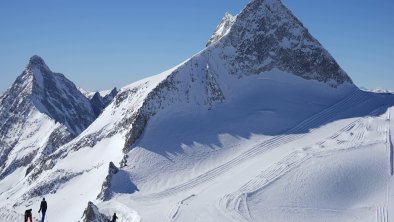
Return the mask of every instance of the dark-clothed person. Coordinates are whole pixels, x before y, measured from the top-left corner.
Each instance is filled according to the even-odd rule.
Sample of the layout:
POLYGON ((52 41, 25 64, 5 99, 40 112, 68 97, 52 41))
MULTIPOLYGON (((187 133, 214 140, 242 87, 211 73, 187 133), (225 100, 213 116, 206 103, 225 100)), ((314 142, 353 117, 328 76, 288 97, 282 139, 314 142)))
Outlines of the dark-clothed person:
POLYGON ((116 222, 116 221, 118 218, 116 214, 115 212, 112 218, 111 222, 116 222))
POLYGON ((41 200, 40 208, 38 212, 40 213, 41 210, 42 213, 42 218, 41 222, 44 222, 47 209, 47 203, 44 197, 42 201, 41 200))
POLYGON ((25 215, 24 216, 25 220, 23 221, 28 222, 29 219, 30 221, 31 222, 32 222, 32 209, 29 209, 25 211, 25 215))

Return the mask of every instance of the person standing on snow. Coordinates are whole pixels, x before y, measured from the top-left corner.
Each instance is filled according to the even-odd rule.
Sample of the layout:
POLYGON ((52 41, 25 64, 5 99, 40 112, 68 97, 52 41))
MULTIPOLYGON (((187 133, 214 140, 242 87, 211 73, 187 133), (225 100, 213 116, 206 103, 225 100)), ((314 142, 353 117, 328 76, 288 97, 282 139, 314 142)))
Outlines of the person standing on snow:
POLYGON ((116 214, 115 212, 112 218, 111 222, 116 222, 116 221, 118 218, 116 214))
POLYGON ((42 218, 41 222, 44 222, 47 209, 47 203, 44 197, 42 201, 41 200, 40 208, 38 212, 39 214, 41 210, 42 213, 42 218))

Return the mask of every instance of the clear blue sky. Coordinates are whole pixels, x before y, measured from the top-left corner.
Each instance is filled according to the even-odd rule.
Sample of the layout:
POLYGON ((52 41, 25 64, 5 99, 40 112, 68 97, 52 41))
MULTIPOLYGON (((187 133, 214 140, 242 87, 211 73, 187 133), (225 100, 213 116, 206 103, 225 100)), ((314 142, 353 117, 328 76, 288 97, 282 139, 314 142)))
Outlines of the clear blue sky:
MULTIPOLYGON (((30 56, 36 54, 42 56, 52 71, 61 72, 78 85, 90 90, 108 89, 114 86, 120 87, 141 79, 161 72, 181 62, 204 48, 207 40, 226 11, 236 14, 250 1, 209 0, 189 1, 172 0, 162 1, 141 1, 119 0, 115 1, 93 0, 38 0, 30 1, 14 0, 0 2, 0 93, 10 86, 15 79, 23 70, 30 56)), ((359 86, 394 88, 394 0, 284 0, 283 1, 335 58, 359 86)))

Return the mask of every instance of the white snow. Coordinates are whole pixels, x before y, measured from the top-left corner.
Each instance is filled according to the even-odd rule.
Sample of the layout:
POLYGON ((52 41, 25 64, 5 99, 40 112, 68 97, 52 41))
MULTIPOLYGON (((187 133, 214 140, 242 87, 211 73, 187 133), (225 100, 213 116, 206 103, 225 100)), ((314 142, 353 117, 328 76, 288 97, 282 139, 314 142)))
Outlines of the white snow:
POLYGON ((216 28, 216 29, 208 41, 208 42, 207 46, 211 45, 218 41, 219 39, 228 34, 230 30, 236 19, 236 16, 231 15, 230 13, 226 12, 221 22, 216 28))
MULTIPOLYGON (((97 120, 77 138, 56 152, 67 151, 67 156, 55 160, 54 167, 46 171, 30 185, 24 176, 25 168, 18 169, 0 182, 1 213, 11 218, 11 212, 23 213, 26 208, 38 209, 42 195, 37 195, 25 202, 20 202, 25 194, 42 185, 55 184, 45 196, 49 205, 48 215, 49 221, 60 214, 65 215, 59 221, 78 221, 89 201, 93 201, 99 208, 100 212, 109 217, 116 211, 121 221, 260 221, 262 217, 267 221, 315 221, 319 218, 325 218, 329 221, 369 221, 376 215, 384 221, 391 205, 390 149, 390 127, 394 127, 387 107, 394 105, 393 98, 386 94, 375 94, 361 91, 352 85, 343 85, 338 88, 333 88, 323 83, 304 79, 278 70, 240 78, 230 75, 214 75, 223 68, 212 62, 204 67, 211 73, 226 99, 221 103, 215 103, 209 106, 204 105, 205 88, 198 81, 188 89, 191 95, 203 95, 201 98, 181 99, 163 108, 150 119, 144 133, 128 154, 126 166, 113 176, 111 189, 114 197, 105 203, 97 199, 102 184, 108 172, 108 164, 112 160, 117 166, 123 157, 126 129, 115 131, 120 121, 133 115, 146 102, 150 92, 172 75, 184 87, 189 77, 189 65, 201 61, 192 59, 173 69, 122 88, 120 93, 128 96, 119 104, 114 100, 97 120), (95 134, 107 135, 92 146, 81 147, 77 150, 71 149, 77 142, 95 134)), ((43 131, 55 127, 50 121, 46 125, 37 125, 43 131)), ((173 92, 178 98, 182 98, 183 88, 173 92)), ((23 154, 23 149, 12 155, 23 154)))
MULTIPOLYGON (((295 75, 276 69, 259 73, 231 73, 228 62, 223 56, 235 56, 235 49, 227 46, 218 52, 213 44, 176 67, 160 74, 123 87, 112 102, 93 123, 73 140, 61 147, 51 157, 42 161, 43 172, 32 179, 26 175, 26 167, 20 167, 0 181, 0 214, 2 221, 9 222, 19 220, 25 209, 32 208, 35 216, 43 196, 48 200, 48 221, 67 222, 80 220, 89 200, 98 206, 99 212, 109 217, 116 212, 121 222, 159 221, 172 222, 176 221, 231 222, 259 221, 286 222, 330 221, 363 222, 388 222, 393 210, 393 136, 394 124, 391 119, 393 115, 394 96, 389 94, 378 94, 362 91, 350 83, 333 84, 304 79, 295 75), (97 199, 107 175, 110 161, 117 166, 125 159, 127 164, 112 176, 110 189, 112 196, 107 202, 97 199), (132 144, 126 144, 127 135, 135 126, 134 118, 142 113, 147 123, 141 136, 132 144), (130 148, 125 155, 125 147, 130 148)), ((18 160, 32 152, 41 152, 48 139, 48 133, 63 126, 42 113, 39 107, 29 113, 25 125, 29 129, 21 131, 17 146, 12 150, 8 161, 18 160)), ((267 7, 278 7, 279 0, 266 0, 267 7)), ((219 39, 228 32, 228 27, 218 27, 219 39)), ((268 58, 264 63, 252 64, 255 71, 271 62, 268 58)), ((288 39, 283 39, 281 47, 290 47, 293 43, 288 39)), ((15 129, 15 136, 18 132, 18 124, 15 129)), ((228 15, 229 20, 236 19, 228 15)), ((298 30, 290 30, 296 34, 298 30)))
MULTIPOLYGON (((387 111, 378 109, 385 104, 361 103, 349 99, 344 100, 352 104, 341 103, 337 109, 330 111, 330 115, 342 115, 345 105, 356 106, 353 110, 363 110, 366 114, 333 122, 308 132, 297 135, 289 134, 275 143, 277 136, 269 139, 270 143, 261 143, 263 147, 273 147, 261 153, 256 152, 245 159, 226 156, 231 160, 211 170, 200 169, 200 175, 194 176, 196 169, 201 168, 202 162, 210 160, 201 159, 195 154, 188 158, 182 151, 174 152, 176 157, 166 156, 175 164, 183 160, 188 163, 173 171, 169 165, 153 165, 151 161, 158 161, 159 155, 152 152, 132 152, 128 155, 136 157, 130 171, 142 175, 136 168, 140 166, 146 169, 145 178, 136 179, 140 192, 130 195, 120 195, 109 202, 114 203, 121 203, 136 209, 144 220, 153 221, 185 221, 261 221, 261 217, 266 221, 315 221, 319 218, 324 218, 328 221, 370 221, 378 214, 387 212, 388 200, 387 186, 390 181, 387 141, 388 128, 391 124, 387 111), (191 175, 181 172, 187 167, 193 167, 186 171, 191 175), (145 168, 151 164, 153 168, 145 168)), ((208 166, 212 167, 222 159, 215 158, 208 166)), ((165 135, 167 140, 184 137, 165 135)), ((250 139, 249 143, 259 143, 259 140, 250 139)), ((150 136, 146 133, 140 144, 150 136)), ((236 144, 240 150, 245 143, 241 143, 236 144)), ((208 142, 205 149, 211 149, 208 142)), ((208 131, 206 135, 213 134, 208 131)))

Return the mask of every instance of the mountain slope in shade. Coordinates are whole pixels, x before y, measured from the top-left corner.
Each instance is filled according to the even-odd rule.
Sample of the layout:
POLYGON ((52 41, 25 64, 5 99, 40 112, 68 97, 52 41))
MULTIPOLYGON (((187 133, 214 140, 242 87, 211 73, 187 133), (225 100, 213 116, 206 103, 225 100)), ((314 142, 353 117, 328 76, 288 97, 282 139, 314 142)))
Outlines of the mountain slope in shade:
POLYGON ((64 216, 58 221, 78 221, 82 217, 84 221, 100 221, 116 212, 123 221, 260 221, 263 217, 270 221, 285 221, 290 218, 299 218, 295 221, 313 221, 325 214, 339 221, 368 221, 377 208, 379 218, 384 217, 388 204, 381 195, 389 182, 386 174, 372 170, 362 174, 366 169, 352 164, 359 161, 377 169, 387 170, 389 165, 383 149, 389 147, 391 123, 390 115, 394 100, 392 95, 370 93, 359 90, 331 56, 279 0, 254 0, 238 15, 222 21, 207 48, 174 68, 160 74, 123 87, 97 119, 75 138, 36 162, 34 168, 25 173, 26 168, 20 167, 0 182, 0 207, 13 206, 18 213, 27 207, 37 208, 41 197, 45 196, 51 206, 48 217, 64 216), (341 204, 341 190, 354 186, 353 180, 360 184, 347 204, 341 204), (327 189, 319 183, 304 183, 320 176, 336 182, 327 189), (270 206, 266 201, 270 196, 264 191, 269 188, 276 195, 270 206), (352 151, 361 147, 368 151, 352 157, 352 151), (365 200, 359 197, 363 191, 374 197, 365 200), (307 186, 314 195, 299 195, 297 191, 308 192, 307 186), (324 162, 327 168, 314 159, 325 156, 324 162), (337 152, 346 153, 334 162, 337 152), (282 188, 290 191, 290 197, 286 198, 282 188), (374 178, 376 182, 368 183, 365 176, 374 178), (376 150, 380 151, 368 156, 364 154, 376 150), (338 170, 342 177, 333 176, 338 170), (315 198, 319 192, 323 194, 319 199, 315 198), (272 216, 266 218, 260 211, 272 216), (315 205, 321 208, 310 211, 315 205), (288 180, 295 186, 288 187, 288 180), (374 188, 378 195, 373 195, 374 188))
POLYGON ((112 101, 117 94, 118 92, 117 88, 113 88, 112 90, 103 92, 97 92, 93 94, 90 99, 91 104, 96 117, 98 117, 101 113, 112 101))

